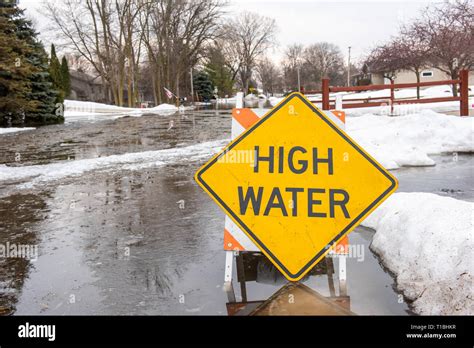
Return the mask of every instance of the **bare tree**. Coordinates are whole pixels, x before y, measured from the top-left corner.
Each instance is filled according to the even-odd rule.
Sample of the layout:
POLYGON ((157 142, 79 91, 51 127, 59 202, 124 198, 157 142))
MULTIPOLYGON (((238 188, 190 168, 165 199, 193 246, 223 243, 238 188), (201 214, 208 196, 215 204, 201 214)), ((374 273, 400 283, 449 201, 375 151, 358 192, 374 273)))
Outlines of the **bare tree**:
POLYGON ((386 44, 381 45, 377 47, 372 50, 367 58, 366 57, 365 63, 369 68, 370 73, 381 73, 383 77, 389 79, 390 81, 394 81, 396 77, 398 71, 403 68, 403 65, 399 55, 398 56, 397 47, 393 41, 386 44))
MULTIPOLYGON (((420 83, 422 70, 428 66, 430 49, 426 41, 420 40, 420 37, 410 29, 404 29, 400 35, 400 36, 395 39, 392 46, 394 50, 393 54, 398 56, 402 67, 415 73, 417 83, 420 83)), ((417 85, 417 99, 420 99, 420 87, 417 85)))
POLYGON ((88 62, 107 85, 116 105, 123 105, 125 85, 127 84, 128 96, 128 103, 131 107, 134 102, 133 86, 136 80, 136 67, 140 58, 138 46, 140 46, 139 35, 135 29, 137 16, 142 8, 137 1, 131 0, 65 0, 60 3, 49 1, 45 3, 44 8, 46 14, 49 18, 52 25, 50 29, 55 31, 63 39, 66 48, 73 51, 81 56, 88 62))
POLYGON ((75 53, 77 54, 67 54, 65 55, 67 60, 69 69, 75 70, 84 73, 90 73, 92 68, 91 64, 79 54, 75 53))
POLYGON ((230 20, 223 25, 224 36, 227 43, 228 53, 233 57, 239 73, 242 86, 246 94, 249 90, 249 85, 257 60, 274 44, 275 34, 277 29, 275 20, 250 12, 243 12, 236 17, 230 20))
MULTIPOLYGON (((472 69, 474 66, 474 6, 471 0, 456 0, 455 1, 445 2, 439 6, 429 7, 423 12, 422 20, 413 23, 411 29, 418 39, 430 47, 430 60, 437 68, 445 72, 453 79, 458 79, 460 69, 472 69)), ((457 89, 453 88, 453 95, 457 96, 457 89)))
POLYGON ((278 91, 281 91, 282 80, 281 73, 276 64, 271 61, 267 56, 258 61, 256 68, 264 93, 268 93, 272 94, 278 91))
POLYGON ((198 61, 204 52, 206 43, 215 38, 218 27, 218 20, 221 14, 221 10, 225 3, 219 0, 183 0, 179 1, 167 0, 148 2, 141 18, 141 28, 149 62, 153 68, 153 84, 156 103, 161 103, 165 97, 163 87, 173 90, 180 96, 180 87, 189 86, 187 75, 189 71, 198 61))
MULTIPOLYGON (((386 44, 380 46, 373 50, 370 56, 366 62, 370 67, 371 72, 376 72, 383 73, 383 76, 393 81, 398 71, 403 69, 415 72, 417 83, 419 83, 421 78, 421 71, 428 66, 428 61, 430 49, 428 45, 423 41, 410 29, 403 29, 399 35, 386 44)), ((417 85, 417 98, 420 99, 420 87, 417 85)))
POLYGON ((181 87, 190 89, 190 84, 189 69, 197 63, 207 41, 213 38, 224 2, 220 0, 97 0, 65 0, 60 4, 52 1, 46 2, 45 9, 55 31, 60 33, 68 49, 78 53, 87 60, 109 88, 115 104, 123 105, 126 93, 129 107, 137 103, 140 70, 146 66, 151 66, 151 76, 156 103, 161 103, 164 98, 163 86, 169 88, 179 95, 181 87), (147 53, 147 62, 143 58, 143 52, 147 53))
POLYGON ((344 69, 344 62, 342 54, 338 46, 327 42, 319 42, 321 43, 316 43, 309 46, 304 50, 303 55, 305 63, 305 68, 314 81, 318 81, 318 85, 322 78, 326 77, 330 78, 333 83, 337 85, 344 83, 343 79, 344 69))
MULTIPOLYGON (((283 74, 286 90, 298 90, 298 69, 302 69, 301 68, 304 62, 303 55, 304 48, 302 44, 292 44, 286 48, 284 53, 283 64, 283 74)), ((301 79, 303 79, 305 75, 301 75, 301 79)))

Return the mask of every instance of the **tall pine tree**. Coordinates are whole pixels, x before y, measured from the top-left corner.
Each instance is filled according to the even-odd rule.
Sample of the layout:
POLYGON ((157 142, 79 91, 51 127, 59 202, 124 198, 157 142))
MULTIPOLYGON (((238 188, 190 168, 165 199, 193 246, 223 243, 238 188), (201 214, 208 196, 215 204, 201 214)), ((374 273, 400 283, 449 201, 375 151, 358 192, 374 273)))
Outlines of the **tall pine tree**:
POLYGON ((53 84, 53 88, 59 91, 56 101, 58 103, 63 103, 65 95, 64 95, 62 83, 61 65, 57 56, 54 44, 51 44, 51 50, 49 64, 49 72, 53 84))
POLYGON ((197 93, 200 99, 204 101, 208 101, 212 99, 214 87, 211 80, 209 76, 206 72, 202 71, 201 71, 194 75, 194 78, 193 83, 195 92, 197 93))
POLYGON ((36 72, 36 68, 29 63, 24 57, 31 54, 32 49, 26 42, 15 35, 16 27, 12 19, 15 14, 11 6, 0 4, 0 126, 13 124, 24 118, 24 112, 34 108, 34 103, 28 99, 28 95, 31 90, 31 84, 27 77, 36 72))
POLYGON ((67 97, 70 95, 71 91, 71 83, 69 69, 67 60, 65 56, 63 56, 61 63, 61 70, 60 68, 61 74, 61 81, 62 91, 64 92, 64 96, 67 97))
POLYGON ((33 28, 31 22, 25 19, 24 11, 13 5, 0 2, 0 125, 38 125, 62 122, 64 119, 62 115, 55 114, 58 91, 54 89, 49 71, 47 55, 42 44, 37 38, 37 34, 33 28))

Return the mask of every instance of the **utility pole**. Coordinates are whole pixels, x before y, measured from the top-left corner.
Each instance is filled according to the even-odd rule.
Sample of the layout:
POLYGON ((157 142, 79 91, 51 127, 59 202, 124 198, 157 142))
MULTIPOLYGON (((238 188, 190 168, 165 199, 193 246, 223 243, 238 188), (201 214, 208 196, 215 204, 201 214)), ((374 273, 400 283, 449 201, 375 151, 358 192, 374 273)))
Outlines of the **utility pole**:
POLYGON ((298 92, 301 92, 300 74, 300 65, 298 64, 297 68, 297 72, 298 88, 298 92))
POLYGON ((191 66, 190 70, 190 74, 191 90, 192 102, 194 105, 194 96, 193 79, 193 69, 191 66))
POLYGON ((349 88, 350 84, 350 79, 351 69, 350 65, 351 53, 351 46, 349 46, 348 49, 348 60, 347 77, 347 85, 349 88))
POLYGON ((180 106, 179 87, 179 74, 177 74, 176 77, 176 106, 178 107, 180 106))

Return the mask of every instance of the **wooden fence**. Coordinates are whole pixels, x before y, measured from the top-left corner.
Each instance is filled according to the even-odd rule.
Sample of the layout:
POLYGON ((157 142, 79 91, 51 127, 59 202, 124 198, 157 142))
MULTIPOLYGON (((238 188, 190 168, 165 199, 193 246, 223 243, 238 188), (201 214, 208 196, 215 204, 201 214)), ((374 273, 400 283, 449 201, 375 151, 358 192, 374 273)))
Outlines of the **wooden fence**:
POLYGON ((390 89, 390 97, 372 97, 351 99, 343 100, 342 105, 342 109, 355 108, 370 107, 386 105, 390 105, 392 112, 395 105, 408 104, 433 103, 455 101, 459 101, 460 105, 460 116, 469 116, 469 89, 468 85, 469 77, 469 70, 460 70, 459 79, 416 83, 405 83, 395 84, 392 80, 391 84, 342 87, 334 87, 330 86, 330 80, 326 78, 322 80, 322 91, 302 91, 306 94, 322 94, 322 106, 323 110, 335 109, 336 99, 330 99, 330 93, 341 92, 357 92, 390 89), (435 86, 439 85, 458 85, 458 96, 411 99, 395 99, 395 89, 435 86))

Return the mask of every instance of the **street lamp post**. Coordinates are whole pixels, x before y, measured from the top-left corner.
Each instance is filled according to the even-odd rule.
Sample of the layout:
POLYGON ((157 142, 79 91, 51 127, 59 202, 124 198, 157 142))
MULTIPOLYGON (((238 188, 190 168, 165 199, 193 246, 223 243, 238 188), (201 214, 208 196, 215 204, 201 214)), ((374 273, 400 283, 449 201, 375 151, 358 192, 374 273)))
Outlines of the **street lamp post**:
POLYGON ((298 88, 298 92, 301 92, 301 88, 300 75, 300 65, 298 64, 297 68, 297 72, 298 88))
POLYGON ((190 72, 191 92, 192 104, 194 104, 194 96, 193 79, 193 69, 191 66, 190 71, 190 72))
POLYGON ((350 65, 351 53, 351 46, 349 46, 348 49, 348 62, 347 79, 347 85, 349 88, 350 84, 350 77, 351 69, 350 65))

